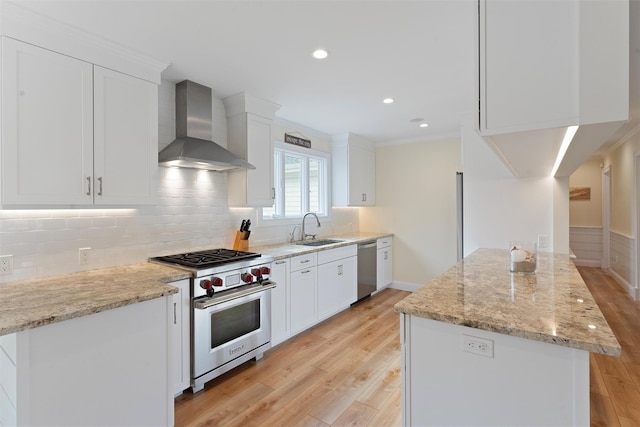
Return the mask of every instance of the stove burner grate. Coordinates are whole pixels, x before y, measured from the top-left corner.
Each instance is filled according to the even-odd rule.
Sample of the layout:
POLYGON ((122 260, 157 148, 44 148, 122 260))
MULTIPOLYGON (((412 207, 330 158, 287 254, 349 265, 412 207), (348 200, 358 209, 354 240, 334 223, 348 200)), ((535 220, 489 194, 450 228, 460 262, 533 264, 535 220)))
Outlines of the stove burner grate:
POLYGON ((199 268, 199 269, 217 266, 239 261, 260 257, 262 255, 257 253, 238 251, 226 249, 213 249, 187 253, 164 256, 154 258, 155 260, 173 263, 188 267, 199 268))

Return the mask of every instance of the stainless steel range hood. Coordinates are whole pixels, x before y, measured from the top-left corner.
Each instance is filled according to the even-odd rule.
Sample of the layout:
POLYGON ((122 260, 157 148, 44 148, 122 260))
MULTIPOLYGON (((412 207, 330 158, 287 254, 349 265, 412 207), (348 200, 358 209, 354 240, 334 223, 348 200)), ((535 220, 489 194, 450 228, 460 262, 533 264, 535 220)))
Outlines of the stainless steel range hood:
POLYGON ((212 94, 210 88, 191 81, 187 80, 176 84, 176 140, 159 152, 159 165, 167 167, 179 167, 221 171, 240 168, 255 169, 253 165, 212 141, 212 94))

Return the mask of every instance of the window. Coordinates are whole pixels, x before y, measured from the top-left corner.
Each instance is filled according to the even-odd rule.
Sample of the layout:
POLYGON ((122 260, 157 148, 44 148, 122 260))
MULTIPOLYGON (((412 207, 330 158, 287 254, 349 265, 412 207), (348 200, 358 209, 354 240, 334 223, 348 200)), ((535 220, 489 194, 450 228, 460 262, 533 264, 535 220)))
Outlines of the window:
POLYGON ((274 206, 269 208, 262 208, 262 218, 266 220, 275 219, 302 218, 303 214, 310 211, 322 216, 328 216, 328 174, 329 154, 308 149, 304 149, 276 142, 274 153, 274 169, 275 199, 274 206))

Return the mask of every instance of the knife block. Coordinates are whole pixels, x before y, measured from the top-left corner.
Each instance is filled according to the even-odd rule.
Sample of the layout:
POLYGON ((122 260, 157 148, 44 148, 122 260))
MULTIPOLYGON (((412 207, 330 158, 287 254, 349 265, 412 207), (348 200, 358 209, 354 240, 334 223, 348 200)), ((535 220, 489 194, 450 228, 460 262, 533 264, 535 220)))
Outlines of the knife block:
POLYGON ((236 233, 233 246, 233 250, 242 251, 246 251, 249 249, 248 232, 240 231, 236 231, 236 233))

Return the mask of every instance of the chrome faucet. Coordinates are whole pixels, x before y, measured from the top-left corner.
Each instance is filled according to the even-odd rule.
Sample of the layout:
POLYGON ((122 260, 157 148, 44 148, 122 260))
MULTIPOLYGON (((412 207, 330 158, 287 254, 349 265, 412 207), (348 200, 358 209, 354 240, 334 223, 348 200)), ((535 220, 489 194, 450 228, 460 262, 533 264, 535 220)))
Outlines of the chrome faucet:
POLYGON ((302 220, 301 229, 301 240, 303 241, 307 238, 305 237, 310 237, 314 240, 316 236, 314 233, 313 235, 305 233, 305 220, 308 215, 311 215, 315 217, 317 222, 317 227, 321 227, 321 224, 316 213, 310 212, 306 212, 308 213, 305 213, 302 220))

